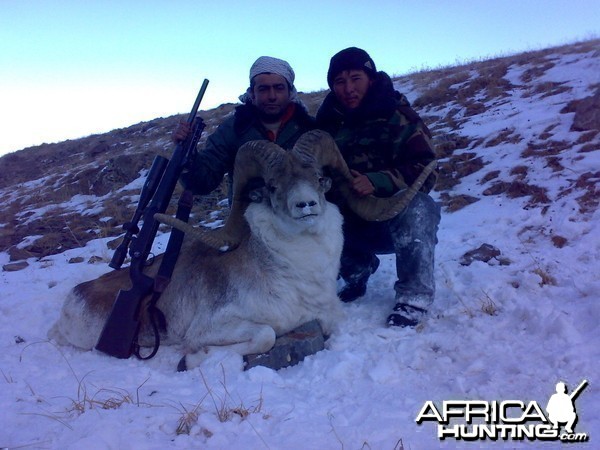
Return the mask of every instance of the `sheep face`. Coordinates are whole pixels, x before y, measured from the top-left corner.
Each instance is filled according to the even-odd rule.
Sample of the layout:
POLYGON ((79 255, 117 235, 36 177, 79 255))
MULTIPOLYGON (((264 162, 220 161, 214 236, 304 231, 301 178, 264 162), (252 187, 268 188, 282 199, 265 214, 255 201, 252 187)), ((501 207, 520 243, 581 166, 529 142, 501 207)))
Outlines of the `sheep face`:
POLYGON ((298 231, 311 228, 323 213, 326 206, 325 194, 331 186, 331 179, 322 176, 321 170, 313 166, 302 165, 291 157, 284 162, 286 163, 272 169, 277 173, 272 176, 267 176, 262 194, 258 196, 263 201, 267 202, 273 211, 275 216, 289 229, 298 231))

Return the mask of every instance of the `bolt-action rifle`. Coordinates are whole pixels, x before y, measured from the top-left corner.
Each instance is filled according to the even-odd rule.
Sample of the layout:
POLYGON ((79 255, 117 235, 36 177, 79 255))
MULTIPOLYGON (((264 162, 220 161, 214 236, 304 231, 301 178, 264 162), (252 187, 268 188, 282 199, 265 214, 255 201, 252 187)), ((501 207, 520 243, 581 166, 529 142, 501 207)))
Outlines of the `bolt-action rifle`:
MULTIPOLYGON (((137 346, 137 337, 140 325, 141 307, 144 299, 154 292, 160 294, 166 285, 175 263, 183 237, 173 229, 164 259, 170 259, 171 267, 166 268, 167 275, 160 277, 160 271, 156 279, 144 274, 154 241, 160 224, 153 216, 166 211, 179 178, 184 168, 191 163, 197 143, 205 126, 201 118, 195 117, 209 81, 205 79, 186 122, 192 126, 192 131, 184 142, 177 145, 170 159, 157 155, 146 178, 137 207, 130 222, 124 223, 123 228, 126 232, 120 245, 115 251, 109 267, 120 270, 128 251, 131 258, 129 270, 132 287, 126 291, 120 290, 95 348, 109 355, 119 358, 129 358, 134 351, 140 358, 137 346), (143 219, 142 228, 138 227, 139 219, 143 219)), ((188 199, 189 204, 185 213, 181 214, 178 208, 178 218, 187 221, 192 200, 188 199)), ((159 346, 158 330, 155 325, 154 330, 157 341, 153 355, 159 346)))

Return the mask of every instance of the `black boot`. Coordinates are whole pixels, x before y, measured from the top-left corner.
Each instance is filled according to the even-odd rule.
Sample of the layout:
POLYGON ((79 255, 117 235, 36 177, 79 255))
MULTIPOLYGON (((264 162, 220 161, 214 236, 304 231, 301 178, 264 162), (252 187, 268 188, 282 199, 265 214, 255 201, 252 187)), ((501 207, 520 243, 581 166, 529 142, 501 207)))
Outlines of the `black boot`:
POLYGON ((417 325, 427 313, 426 309, 402 303, 397 303, 393 309, 394 312, 387 317, 387 326, 413 327, 417 325))
POLYGON ((373 256, 370 267, 366 275, 361 277, 356 281, 351 281, 346 284, 339 293, 338 295, 341 301, 348 303, 353 301, 365 295, 369 276, 376 272, 379 266, 380 262, 378 258, 374 254, 373 256))
POLYGON ((349 284, 345 285, 339 293, 338 295, 341 301, 348 303, 353 301, 365 295, 366 291, 366 281, 365 283, 349 284))

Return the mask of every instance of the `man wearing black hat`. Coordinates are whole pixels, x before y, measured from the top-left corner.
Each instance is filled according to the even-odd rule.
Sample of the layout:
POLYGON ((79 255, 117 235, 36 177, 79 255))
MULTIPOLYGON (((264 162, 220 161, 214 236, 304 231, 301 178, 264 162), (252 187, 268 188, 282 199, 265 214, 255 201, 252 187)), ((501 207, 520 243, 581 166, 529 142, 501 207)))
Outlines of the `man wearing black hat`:
MULTIPOLYGON (((394 90, 390 77, 384 72, 377 72, 374 62, 364 50, 352 47, 341 51, 331 58, 327 79, 331 91, 322 103, 317 114, 317 126, 331 133, 354 176, 354 190, 360 195, 391 196, 410 186, 428 163, 436 159, 430 140, 431 134, 419 116, 411 107, 405 96, 394 90)), ((432 175, 404 212, 386 222, 365 222, 338 202, 344 217, 344 236, 345 240, 340 273, 346 284, 339 294, 342 301, 350 302, 364 295, 370 275, 380 266, 376 254, 396 254, 397 280, 394 287, 396 304, 386 320, 389 326, 416 326, 425 315, 434 298, 434 252, 437 241, 437 230, 440 219, 440 208, 428 194, 436 181, 432 175)))

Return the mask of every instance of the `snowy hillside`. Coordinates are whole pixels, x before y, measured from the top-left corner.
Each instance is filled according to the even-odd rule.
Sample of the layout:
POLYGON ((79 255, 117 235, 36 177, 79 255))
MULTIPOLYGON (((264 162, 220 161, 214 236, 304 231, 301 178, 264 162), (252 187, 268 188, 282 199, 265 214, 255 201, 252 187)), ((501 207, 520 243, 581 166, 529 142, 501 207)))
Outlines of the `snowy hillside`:
MULTIPOLYGON (((0 448, 63 449, 307 449, 564 448, 559 441, 504 439, 468 442, 450 437, 440 440, 436 421, 415 422, 427 400, 441 408, 445 400, 537 402, 544 409, 559 380, 572 390, 586 378, 590 384, 576 397, 577 433, 586 433, 589 442, 570 444, 575 448, 597 448, 600 437, 600 332, 600 213, 598 209, 600 173, 600 132, 598 118, 600 90, 600 52, 597 41, 398 78, 395 83, 427 121, 435 135, 444 176, 434 195, 444 206, 436 251, 437 298, 428 319, 416 329, 389 329, 383 323, 394 303, 395 262, 390 255, 381 256, 382 264, 370 280, 367 296, 344 306, 347 316, 324 350, 296 365, 276 372, 260 366, 243 372, 241 357, 224 352, 209 359, 198 369, 178 374, 175 369, 181 355, 176 347, 162 347, 154 359, 147 361, 113 359, 97 352, 82 352, 47 341, 46 336, 70 287, 108 271, 110 237, 91 240, 84 246, 40 258, 29 258, 23 270, 1 272, 0 327, 0 419, 0 448), (484 244, 489 244, 486 255, 467 255, 484 244)), ((60 207, 85 215, 93 199, 74 196, 60 207)), ((9 265, 10 255, 2 252, 0 265, 9 265)), ((161 235, 156 245, 159 252, 168 237, 161 235)), ((139 191, 141 178, 128 187, 139 191)), ((510 414, 524 414, 513 406, 510 414)), ((32 220, 38 210, 22 220, 32 220)), ((1 192, 8 199, 8 187, 1 192)))

